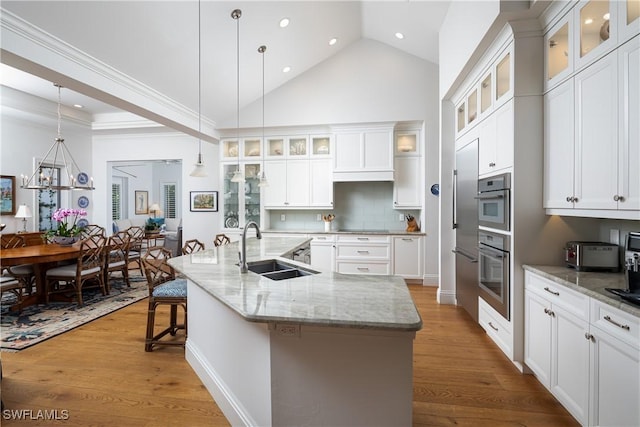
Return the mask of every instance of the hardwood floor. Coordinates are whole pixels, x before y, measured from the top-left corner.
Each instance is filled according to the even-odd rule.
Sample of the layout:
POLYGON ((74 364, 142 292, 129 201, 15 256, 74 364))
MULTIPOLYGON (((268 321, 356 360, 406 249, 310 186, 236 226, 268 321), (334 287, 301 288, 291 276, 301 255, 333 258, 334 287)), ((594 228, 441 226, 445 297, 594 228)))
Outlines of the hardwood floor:
MULTIPOLYGON (((17 353, 1 352, 3 366, 2 397, 6 409, 32 410, 29 418, 37 418, 38 410, 57 411, 59 418, 69 417, 65 420, 10 420, 3 411, 2 425, 39 426, 184 426, 197 427, 229 425, 217 406, 184 359, 182 348, 162 347, 151 353, 143 352, 147 302, 144 300, 69 332, 17 353)), ((574 426, 579 425, 531 375, 521 375, 484 333, 461 308, 439 305, 435 301, 435 288, 410 285, 411 291, 424 323, 423 329, 417 334, 414 350, 414 426, 574 426)))

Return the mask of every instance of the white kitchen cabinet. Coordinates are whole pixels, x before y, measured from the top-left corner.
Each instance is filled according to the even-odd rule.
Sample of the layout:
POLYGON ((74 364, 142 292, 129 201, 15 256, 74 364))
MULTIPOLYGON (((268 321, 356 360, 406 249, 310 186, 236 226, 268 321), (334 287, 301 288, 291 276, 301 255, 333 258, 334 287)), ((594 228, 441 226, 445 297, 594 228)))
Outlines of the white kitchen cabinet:
POLYGON ((397 209, 421 209, 422 203, 421 157, 396 157, 394 161, 395 165, 393 191, 393 207, 397 209))
POLYGON ((589 387, 589 343, 584 337, 589 328, 588 322, 589 299, 585 296, 525 271, 525 361, 539 379, 578 421, 586 425, 588 421, 589 387), (545 321, 544 316, 549 317, 545 321), (549 359, 544 358, 548 355, 549 359))
POLYGON ((553 208, 560 209, 573 207, 574 190, 574 125, 574 105, 575 101, 573 79, 570 79, 544 95, 544 169, 545 173, 544 184, 544 208, 549 209, 553 208))
POLYGON ((393 180, 393 146, 393 126, 378 126, 365 129, 340 129, 335 132, 335 148, 333 176, 335 181, 370 181, 393 180))
POLYGON ((624 0, 616 2, 618 8, 617 12, 618 20, 618 42, 621 43, 639 34, 640 32, 640 2, 637 0, 624 0))
POLYGON ((513 165, 514 129, 514 102, 512 98, 479 123, 479 149, 478 170, 480 176, 494 174, 513 165))
MULTIPOLYGON (((638 167, 640 160, 640 118, 640 35, 618 48, 619 96, 620 103, 619 116, 620 129, 619 140, 618 191, 616 195, 618 199, 617 208, 621 210, 631 210, 640 211, 640 167, 638 167)), ((639 212, 636 219, 640 219, 640 212, 639 212)))
POLYGON ((335 271, 335 235, 329 234, 320 234, 316 235, 309 235, 313 239, 310 243, 311 253, 311 265, 312 267, 322 271, 331 272, 335 271))
POLYGON ((333 190, 332 167, 332 163, 331 159, 311 159, 309 162, 310 182, 309 193, 309 206, 312 207, 333 208, 333 190))
POLYGON ((574 37, 572 37, 574 29, 573 15, 568 13, 546 33, 544 40, 545 60, 545 89, 550 89, 563 81, 573 72, 574 50, 574 37))
POLYGON ((508 321, 482 298, 478 296, 478 324, 484 329, 486 333, 509 359, 513 359, 514 351, 513 343, 514 341, 514 336, 512 323, 508 321))
POLYGON ((231 179, 238 167, 238 163, 227 163, 223 164, 221 169, 223 186, 223 191, 221 204, 223 215, 223 221, 222 228, 229 229, 236 229, 243 226, 251 220, 261 225, 262 201, 262 194, 261 187, 258 186, 261 167, 261 163, 241 162, 240 167, 245 176, 245 183, 240 183, 232 182, 231 179))
POLYGON ((423 249, 423 239, 419 236, 392 236, 393 246, 393 274, 401 276, 406 279, 422 279, 423 249))
POLYGON ((265 171, 269 183, 269 187, 264 187, 265 197, 265 208, 300 208, 309 206, 309 187, 310 183, 309 164, 308 160, 279 160, 265 162, 265 171))
POLYGON ((358 274, 387 275, 391 274, 391 249, 389 236, 383 235, 337 235, 336 242, 336 271, 345 274, 358 274))
POLYGON ((617 13, 616 0, 581 0, 572 10, 575 26, 575 30, 572 35, 574 38, 574 52, 576 71, 590 64, 611 49, 615 48, 617 41, 617 13))
POLYGON ((637 404, 640 396, 640 318, 527 271, 525 275, 525 362, 539 380, 581 424, 592 426, 640 426, 640 408, 637 404))

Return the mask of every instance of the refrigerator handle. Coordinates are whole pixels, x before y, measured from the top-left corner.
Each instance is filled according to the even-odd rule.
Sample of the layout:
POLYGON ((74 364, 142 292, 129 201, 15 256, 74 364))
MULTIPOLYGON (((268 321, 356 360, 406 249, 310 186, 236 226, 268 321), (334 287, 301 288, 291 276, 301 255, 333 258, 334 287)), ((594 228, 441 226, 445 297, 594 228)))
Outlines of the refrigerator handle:
POLYGON ((457 217, 456 208, 457 186, 457 170, 453 169, 455 170, 452 170, 452 187, 453 191, 452 198, 452 229, 456 229, 457 227, 457 217))

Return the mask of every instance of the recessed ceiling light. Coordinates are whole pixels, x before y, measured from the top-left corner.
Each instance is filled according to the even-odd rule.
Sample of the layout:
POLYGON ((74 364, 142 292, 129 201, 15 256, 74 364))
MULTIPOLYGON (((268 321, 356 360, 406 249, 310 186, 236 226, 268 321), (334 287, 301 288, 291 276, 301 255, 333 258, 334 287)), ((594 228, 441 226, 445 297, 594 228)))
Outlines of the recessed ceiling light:
POLYGON ((588 19, 585 19, 584 23, 586 24, 584 25, 588 25, 592 23, 593 23, 593 19, 590 18, 586 18, 588 19))
POLYGON ((338 40, 337 38, 332 38, 331 40, 330 38, 329 45, 331 45, 332 46, 336 44, 338 40))
POLYGON ((395 37, 399 39, 403 39, 404 38, 404 34, 400 32, 396 32, 395 35, 395 37))
POLYGON ((280 19, 279 26, 282 28, 284 28, 288 26, 290 22, 289 18, 285 18, 287 17, 280 19))
POLYGON ((608 20, 610 19, 610 13, 606 13, 603 15, 603 19, 608 20))
POLYGON ((73 106, 76 108, 80 109, 84 108, 84 106, 80 104, 74 104, 73 106))
POLYGON ((290 66, 285 66, 282 71, 284 72, 282 73, 286 73, 290 72, 291 68, 290 66))

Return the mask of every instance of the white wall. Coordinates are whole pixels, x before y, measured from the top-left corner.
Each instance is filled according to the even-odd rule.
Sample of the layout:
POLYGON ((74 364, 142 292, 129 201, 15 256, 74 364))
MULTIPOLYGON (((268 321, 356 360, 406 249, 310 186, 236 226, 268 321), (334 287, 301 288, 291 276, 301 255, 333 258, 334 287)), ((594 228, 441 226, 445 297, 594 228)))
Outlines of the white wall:
MULTIPOLYGON (((182 161, 181 176, 182 187, 179 195, 181 208, 178 216, 182 217, 183 233, 183 241, 196 238, 204 242, 206 246, 212 246, 215 235, 219 232, 220 217, 218 212, 190 212, 189 191, 219 191, 219 170, 218 145, 202 143, 203 160, 208 170, 208 177, 196 178, 189 176, 197 159, 198 147, 198 140, 182 133, 162 131, 160 128, 156 133, 139 133, 100 135, 95 135, 93 139, 93 168, 95 181, 107 184, 98 186, 94 192, 95 222, 111 230, 110 210, 111 182, 110 184, 111 168, 108 162, 135 160, 155 160, 174 159, 182 161)), ((149 190, 149 202, 157 201, 159 189, 149 190)), ((145 188, 129 188, 130 196, 136 190, 148 190, 145 188)))

